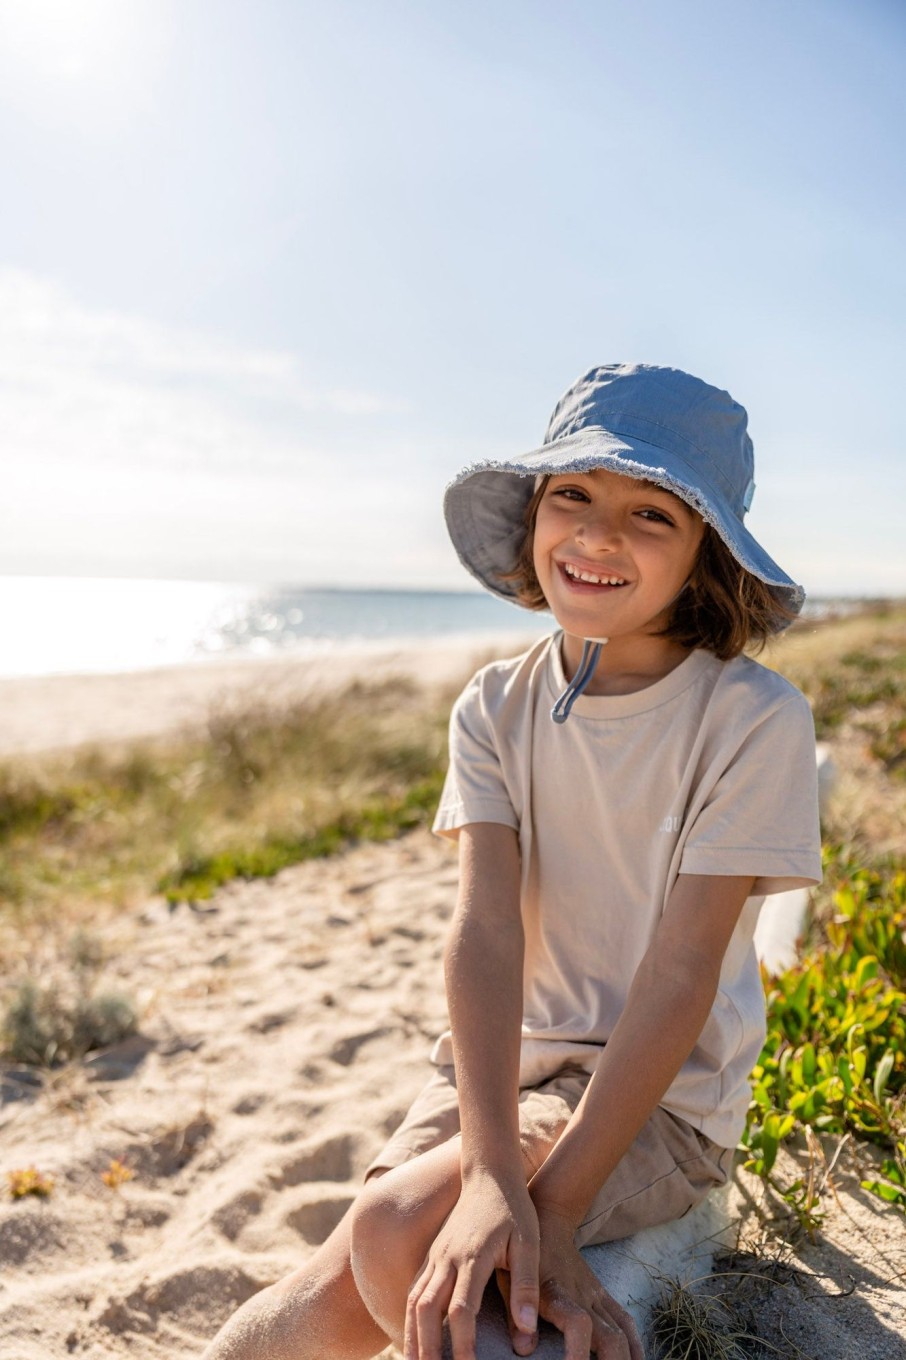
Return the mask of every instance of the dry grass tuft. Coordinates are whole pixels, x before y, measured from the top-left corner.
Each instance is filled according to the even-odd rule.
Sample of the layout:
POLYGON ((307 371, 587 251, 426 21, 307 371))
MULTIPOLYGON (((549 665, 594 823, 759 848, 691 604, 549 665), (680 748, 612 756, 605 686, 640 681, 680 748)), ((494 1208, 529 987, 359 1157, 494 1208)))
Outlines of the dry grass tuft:
POLYGON ((744 1354, 737 1344, 737 1336, 731 1312, 720 1299, 711 1298, 673 1282, 666 1285, 660 1302, 653 1316, 650 1330, 657 1360, 739 1360, 744 1354))
POLYGON ((788 677, 807 694, 812 705, 818 739, 829 742, 837 779, 825 827, 825 839, 848 848, 866 864, 902 852, 902 829, 906 822, 906 604, 899 602, 876 605, 846 617, 798 624, 771 644, 760 659, 788 677))
POLYGON ((103 949, 96 937, 81 929, 72 936, 61 957, 52 958, 48 966, 40 968, 41 982, 36 981, 33 970, 9 986, 6 1004, 0 1020, 0 1054, 14 1062, 48 1066, 72 1060, 94 1050, 109 1047, 135 1033, 139 1019, 133 999, 122 993, 101 988, 100 982, 104 961, 103 949))
POLYGON ((669 1279, 662 1282, 662 1297, 651 1318, 650 1334, 655 1346, 653 1360, 768 1360, 775 1356, 787 1360, 811 1360, 783 1331, 782 1321, 776 1326, 771 1316, 773 1312, 782 1319, 785 1291, 801 1288, 807 1276, 790 1263, 790 1246, 774 1237, 763 1237, 755 1249, 740 1247, 716 1257, 712 1275, 684 1285, 669 1279))

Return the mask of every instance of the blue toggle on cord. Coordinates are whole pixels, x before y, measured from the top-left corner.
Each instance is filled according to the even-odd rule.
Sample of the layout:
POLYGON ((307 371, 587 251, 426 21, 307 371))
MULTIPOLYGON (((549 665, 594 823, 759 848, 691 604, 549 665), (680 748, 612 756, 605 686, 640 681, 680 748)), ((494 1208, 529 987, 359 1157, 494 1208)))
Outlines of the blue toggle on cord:
POLYGON ((566 723, 575 701, 582 693, 591 679, 597 665, 605 639, 601 640, 588 639, 584 641, 582 654, 578 668, 572 680, 557 700, 551 711, 551 719, 558 724, 566 723))

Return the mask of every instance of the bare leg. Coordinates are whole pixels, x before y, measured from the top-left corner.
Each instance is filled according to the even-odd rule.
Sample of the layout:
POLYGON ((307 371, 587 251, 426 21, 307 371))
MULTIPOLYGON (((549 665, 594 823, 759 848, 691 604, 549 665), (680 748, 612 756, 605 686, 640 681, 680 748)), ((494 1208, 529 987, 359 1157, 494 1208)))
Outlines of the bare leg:
POLYGON ((460 1194, 458 1138, 368 1183, 354 1205, 321 1248, 300 1269, 252 1298, 231 1317, 203 1355, 202 1360, 349 1360, 368 1360, 384 1349, 390 1339, 401 1343, 407 1293, 440 1227, 460 1194))
POLYGON ((373 1318, 397 1347, 402 1347, 406 1307, 409 1291, 440 1228, 456 1204, 461 1188, 460 1159, 461 1142, 457 1137, 368 1183, 352 1210, 352 1268, 359 1292, 373 1318))
MULTIPOLYGON (((407 1296, 445 1219, 453 1209, 461 1192, 461 1138, 457 1136, 367 1184, 352 1209, 352 1269, 359 1293, 373 1319, 396 1346, 402 1348, 407 1296)), ((565 1105, 559 1110, 533 1110, 521 1131, 523 1167, 527 1181, 546 1158, 568 1121, 569 1111, 565 1105)))
POLYGON ((326 1360, 365 1360, 378 1354, 389 1342, 361 1301, 350 1267, 351 1209, 327 1240, 300 1269, 249 1299, 227 1322, 205 1352, 201 1360, 326 1360))

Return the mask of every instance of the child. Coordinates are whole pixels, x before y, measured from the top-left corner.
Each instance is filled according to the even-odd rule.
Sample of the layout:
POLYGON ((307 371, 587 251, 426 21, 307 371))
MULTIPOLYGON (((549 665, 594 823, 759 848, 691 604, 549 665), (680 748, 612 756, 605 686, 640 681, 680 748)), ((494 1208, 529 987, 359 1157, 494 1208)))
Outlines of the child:
POLYGON ((679 1216, 726 1179, 749 1101, 747 1078, 763 1039, 764 1003, 751 937, 763 896, 820 881, 814 738, 808 705, 791 684, 740 654, 790 623, 805 598, 742 525, 754 485, 745 411, 725 393, 677 370, 619 364, 593 369, 561 398, 541 449, 521 459, 469 467, 447 490, 447 524, 463 564, 492 592, 532 608, 550 608, 561 630, 520 657, 483 668, 458 699, 451 721, 450 768, 434 830, 459 839, 461 886, 444 962, 451 1027, 434 1048, 435 1075, 373 1166, 360 1198, 323 1248, 298 1272, 249 1302, 214 1341, 207 1360, 353 1360, 402 1343, 407 1360, 440 1360, 442 1321, 448 1319, 455 1360, 474 1358, 475 1315, 493 1272, 505 1294, 514 1352, 533 1351, 539 1312, 564 1333, 566 1359, 643 1357, 633 1323, 587 1269, 578 1248, 679 1216))

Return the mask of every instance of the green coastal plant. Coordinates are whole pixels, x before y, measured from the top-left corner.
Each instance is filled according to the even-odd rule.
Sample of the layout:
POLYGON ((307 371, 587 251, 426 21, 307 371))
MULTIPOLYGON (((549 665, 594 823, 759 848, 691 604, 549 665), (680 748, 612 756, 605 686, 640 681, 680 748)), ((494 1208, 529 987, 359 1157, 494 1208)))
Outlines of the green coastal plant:
POLYGON ((766 1041, 753 1074, 753 1095, 744 1142, 746 1166, 771 1184, 808 1229, 817 1221, 815 1190, 803 1181, 783 1185, 774 1174, 779 1146, 798 1133, 851 1134, 877 1145, 885 1154, 877 1174, 863 1181, 864 1189, 906 1212, 906 871, 897 867, 845 870, 832 896, 833 913, 823 924, 824 940, 796 965, 766 982, 768 1027, 766 1041))

